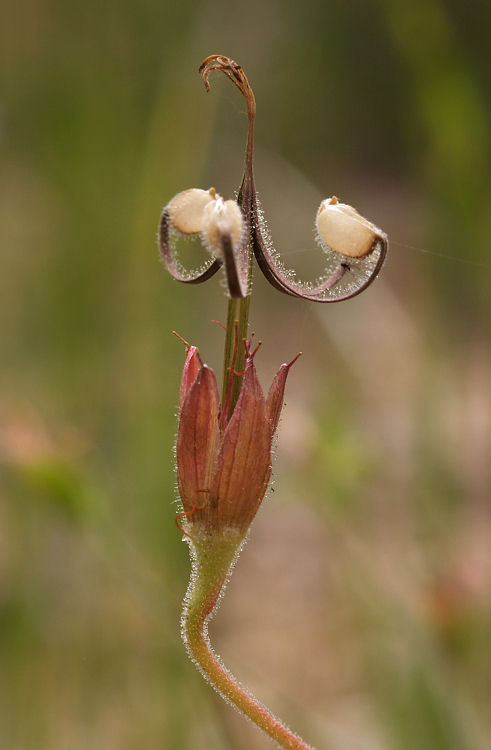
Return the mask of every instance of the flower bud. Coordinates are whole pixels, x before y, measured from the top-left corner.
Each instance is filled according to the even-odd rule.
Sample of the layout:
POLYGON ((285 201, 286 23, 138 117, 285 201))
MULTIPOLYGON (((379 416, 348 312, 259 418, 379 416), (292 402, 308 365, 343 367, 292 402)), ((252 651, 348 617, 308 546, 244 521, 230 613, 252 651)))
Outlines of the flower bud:
POLYGON ((242 234, 244 224, 241 210, 237 202, 233 200, 224 201, 218 194, 215 200, 206 204, 203 214, 203 233, 205 238, 214 254, 220 256, 222 253, 222 237, 226 236, 230 238, 231 243, 234 250, 238 248, 242 234))
POLYGON ((319 207, 316 218, 316 227, 321 241, 337 253, 354 258, 361 258, 369 254, 374 248, 377 241, 387 242, 385 233, 359 214, 354 208, 346 204, 340 203, 334 195, 332 198, 324 200, 319 207))
POLYGON ((192 188, 179 193, 171 199, 167 206, 167 210, 173 225, 177 230, 184 234, 193 234, 200 233, 203 228, 203 212, 208 203, 216 201, 216 194, 213 187, 208 190, 204 190, 196 188, 192 188))

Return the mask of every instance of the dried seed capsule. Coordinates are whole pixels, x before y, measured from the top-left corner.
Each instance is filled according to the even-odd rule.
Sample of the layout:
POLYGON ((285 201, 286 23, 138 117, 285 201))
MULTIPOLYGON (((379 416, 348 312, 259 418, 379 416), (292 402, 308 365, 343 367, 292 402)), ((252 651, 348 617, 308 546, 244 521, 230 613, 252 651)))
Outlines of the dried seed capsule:
POLYGON ((324 200, 319 207, 316 218, 316 227, 321 241, 329 246, 332 250, 343 255, 355 258, 360 258, 369 254, 374 248, 376 242, 380 240, 386 242, 387 238, 384 232, 362 216, 352 207, 346 204, 340 203, 334 195, 332 198, 324 200))
POLYGON ((204 190, 196 188, 192 188, 179 193, 171 199, 167 206, 167 210, 173 225, 177 230, 184 234, 191 234, 200 233, 203 229, 203 212, 208 203, 215 201, 216 197, 215 189, 204 190))
POLYGON ((243 220, 242 213, 239 206, 236 201, 232 200, 224 201, 221 197, 217 195, 215 200, 210 202, 205 206, 203 214, 203 233, 205 238, 214 254, 220 256, 222 247, 221 238, 224 236, 229 237, 234 251, 239 245, 243 230, 243 220))

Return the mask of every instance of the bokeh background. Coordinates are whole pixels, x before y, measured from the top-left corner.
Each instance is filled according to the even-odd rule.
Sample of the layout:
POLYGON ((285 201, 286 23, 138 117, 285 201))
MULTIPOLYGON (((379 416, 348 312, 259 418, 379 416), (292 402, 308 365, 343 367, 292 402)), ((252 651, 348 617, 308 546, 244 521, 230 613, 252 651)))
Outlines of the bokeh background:
POLYGON ((188 661, 178 635, 180 610, 189 572, 188 551, 177 530, 173 462, 177 393, 184 352, 172 329, 199 346, 206 361, 219 369, 224 334, 208 321, 225 317, 226 300, 219 280, 191 288, 172 282, 159 263, 155 238, 160 209, 180 189, 213 185, 229 198, 240 183, 246 121, 239 93, 218 76, 207 96, 196 70, 209 53, 227 53, 243 65, 255 90, 258 109, 256 179, 272 235, 286 262, 306 276, 318 270, 312 223, 320 200, 334 193, 389 232, 392 248, 382 275, 362 296, 344 304, 315 306, 281 295, 256 274, 251 324, 264 343, 257 365, 266 388, 278 364, 304 352, 292 371, 275 464, 275 490, 264 503, 211 632, 216 647, 237 676, 319 750, 487 750, 491 742, 490 328, 491 278, 489 198, 489 15, 482 0, 330 0, 222 2, 20 0, 3 6, 0 39, 0 745, 4 750, 267 750, 270 741, 217 698, 188 661))

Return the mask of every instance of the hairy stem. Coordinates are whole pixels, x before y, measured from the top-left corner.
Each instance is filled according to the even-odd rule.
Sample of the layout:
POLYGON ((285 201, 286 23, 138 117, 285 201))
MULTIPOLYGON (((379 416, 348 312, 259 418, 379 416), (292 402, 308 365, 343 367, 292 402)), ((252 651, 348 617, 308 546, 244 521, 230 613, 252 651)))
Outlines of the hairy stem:
POLYGON ((229 415, 231 415, 239 396, 242 378, 240 374, 235 376, 235 378, 232 370, 239 374, 243 371, 245 359, 245 348, 241 345, 242 339, 247 339, 250 302, 250 295, 243 298, 229 298, 227 314, 227 326, 224 353, 223 385, 222 390, 222 406, 226 399, 230 378, 234 377, 232 388, 232 392, 229 407, 229 415), (238 336, 239 345, 236 354, 235 363, 234 359, 235 339, 236 335, 238 336), (236 334, 236 322, 237 324, 237 334, 236 334))
POLYGON ((215 688, 223 698, 233 704, 236 708, 253 722, 281 747, 290 750, 313 750, 243 688, 223 665, 220 659, 214 652, 210 644, 208 634, 208 623, 216 608, 234 562, 240 551, 243 540, 243 533, 229 528, 219 536, 209 535, 203 531, 193 529, 193 539, 190 543, 193 557, 193 573, 185 601, 182 622, 182 636, 190 657, 204 676, 215 688))

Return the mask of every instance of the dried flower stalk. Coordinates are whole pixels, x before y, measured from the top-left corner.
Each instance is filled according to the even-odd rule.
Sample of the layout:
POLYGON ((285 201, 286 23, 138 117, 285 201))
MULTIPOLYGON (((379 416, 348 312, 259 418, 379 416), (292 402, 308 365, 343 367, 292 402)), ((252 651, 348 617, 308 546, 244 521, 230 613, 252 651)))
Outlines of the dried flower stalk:
POLYGON ((259 383, 254 362, 256 352, 247 336, 253 256, 271 285, 286 294, 317 302, 336 302, 358 295, 377 277, 389 246, 385 233, 335 197, 322 201, 316 216, 317 241, 326 257, 325 273, 312 284, 297 280, 295 273, 284 268, 270 241, 256 194, 253 167, 256 101, 243 68, 225 55, 210 55, 198 68, 208 91, 210 74, 215 70, 225 74, 240 91, 247 105, 248 127, 244 172, 236 200, 225 200, 213 189, 192 188, 176 195, 163 210, 159 227, 159 242, 164 266, 177 281, 194 284, 206 281, 223 267, 229 295, 221 398, 214 372, 203 363, 197 348, 188 344, 179 397, 179 422, 176 449, 178 488, 183 510, 175 520, 190 548, 193 570, 184 605, 181 632, 189 654, 206 679, 226 699, 268 734, 279 746, 293 750, 310 750, 305 742, 277 719, 234 679, 209 644, 208 623, 215 611, 267 488, 271 473, 271 448, 283 404, 285 385, 293 361, 280 367, 265 398, 259 383), (184 270, 178 258, 175 239, 178 235, 199 235, 210 256, 205 265, 195 271, 184 270))

